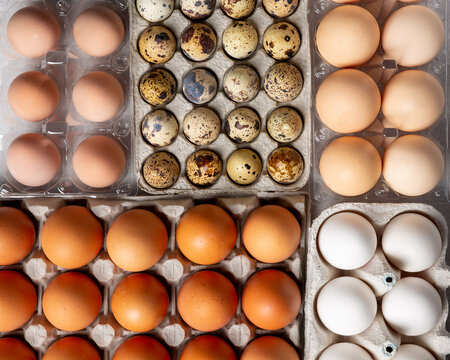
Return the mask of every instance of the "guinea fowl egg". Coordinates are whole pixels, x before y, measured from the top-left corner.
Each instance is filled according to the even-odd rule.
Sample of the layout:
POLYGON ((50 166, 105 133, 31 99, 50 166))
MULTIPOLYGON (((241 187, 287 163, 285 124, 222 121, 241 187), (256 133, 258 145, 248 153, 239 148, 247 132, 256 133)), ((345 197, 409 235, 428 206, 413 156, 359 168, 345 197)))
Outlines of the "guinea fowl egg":
POLYGON ((197 360, 201 359, 210 360, 235 360, 237 359, 233 349, 227 342, 218 336, 212 335, 201 335, 196 337, 188 342, 183 349, 180 356, 180 360, 197 360))
POLYGON ((152 64, 163 64, 170 60, 173 56, 176 50, 176 41, 172 32, 167 28, 163 26, 151 26, 141 33, 138 40, 138 50, 143 59, 152 64))
POLYGON ((83 338, 76 336, 67 336, 56 341, 52 343, 46 351, 41 360, 76 360, 80 359, 87 360, 101 360, 100 355, 96 347, 87 340, 83 338))
POLYGON ((139 14, 145 19, 150 22, 160 22, 165 20, 170 17, 174 9, 175 5, 175 0, 136 0, 136 7, 139 14))
POLYGON ((258 114, 253 110, 249 108, 244 107, 240 107, 233 110, 227 117, 225 121, 224 128, 226 133, 233 142, 240 143, 250 143, 257 137, 260 132, 261 126, 261 121, 258 114))
POLYGON ((222 40, 224 51, 231 57, 235 59, 244 59, 252 55, 255 51, 258 45, 258 34, 256 30, 253 25, 248 22, 244 21, 236 21, 229 25, 224 32, 222 40))
POLYGON ((199 62, 209 59, 213 54, 217 45, 217 38, 215 32, 209 25, 202 23, 195 23, 188 26, 183 32, 181 36, 181 49, 184 54, 189 60, 199 62))
POLYGON ((208 108, 200 107, 192 109, 185 117, 183 124, 183 130, 184 134, 189 141, 196 145, 207 145, 215 141, 220 134, 221 126, 220 120, 216 112, 208 108))
POLYGON ((174 114, 167 110, 163 109, 158 109, 144 116, 141 129, 144 139, 153 146, 158 147, 162 147, 170 145, 175 141, 178 134, 179 128, 178 122, 174 114))
POLYGON ((227 173, 231 180, 237 184, 242 185, 248 185, 254 183, 259 177, 261 173, 262 169, 262 163, 261 159, 257 153, 252 150, 248 149, 238 149, 233 152, 228 159, 227 164, 227 173))
POLYGON ((13 337, 2 337, 0 340, 0 359, 5 360, 38 360, 34 352, 28 344, 23 341, 13 337))
POLYGON ((374 360, 371 356, 365 349, 358 345, 352 343, 346 342, 342 342, 330 346, 323 351, 317 360, 374 360))
POLYGON ((195 185, 201 187, 205 187, 212 186, 219 178, 222 173, 222 162, 219 156, 214 152, 210 150, 202 150, 197 151, 188 157, 186 164, 186 175, 190 182, 195 185))
POLYGON ((437 360, 429 351, 422 347, 414 344, 403 344, 399 346, 399 347, 395 355, 391 360, 437 360))
POLYGON ((205 0, 201 1, 197 0, 180 0, 180 9, 183 14, 187 17, 192 20, 200 20, 205 19, 211 15, 214 10, 215 6, 215 0, 205 0))
POLYGON ((297 352, 294 347, 285 340, 279 337, 275 336, 265 335, 257 338, 247 345, 241 355, 241 360, 280 360, 278 359, 287 360, 298 360, 300 359, 297 352))
POLYGON ((171 187, 178 179, 180 171, 180 166, 178 160, 173 154, 163 151, 152 153, 146 160, 145 160, 142 171, 145 181, 152 187, 158 189, 165 189, 171 187))
POLYGON ((164 346, 157 340, 150 336, 144 335, 138 335, 126 339, 126 340, 121 343, 115 352, 112 360, 130 360, 130 358, 136 360, 171 360, 170 354, 164 346))

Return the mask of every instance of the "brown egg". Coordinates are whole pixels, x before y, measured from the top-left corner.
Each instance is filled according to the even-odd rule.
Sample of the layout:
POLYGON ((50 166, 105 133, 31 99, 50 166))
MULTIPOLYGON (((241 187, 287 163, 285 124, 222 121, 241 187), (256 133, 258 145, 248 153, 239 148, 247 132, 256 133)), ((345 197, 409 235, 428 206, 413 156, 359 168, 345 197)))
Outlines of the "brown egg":
POLYGON ((31 348, 23 341, 15 338, 9 337, 0 338, 0 359, 5 360, 36 360, 37 358, 35 354, 31 348))
POLYGON ((42 301, 42 307, 45 316, 50 323, 57 328, 64 331, 78 331, 83 329, 90 325, 97 317, 100 311, 102 304, 102 296, 98 287, 88 276, 78 272, 66 272, 54 278, 48 285, 43 294, 42 301))
POLYGON ((180 356, 180 360, 236 360, 237 358, 232 348, 226 341, 221 338, 217 336, 211 335, 201 335, 191 340, 187 343, 182 351, 180 356))
POLYGON ((235 246, 237 234, 236 226, 230 215, 224 210, 218 206, 209 204, 202 204, 189 209, 182 217, 179 222, 177 229, 176 236, 178 246, 181 251, 189 260, 202 265, 209 265, 217 263, 225 259, 235 246))
POLYGON ((298 360, 300 359, 294 347, 286 341, 281 338, 274 336, 264 336, 257 338, 248 345, 246 347, 243 352, 241 356, 241 360, 277 360, 281 359, 286 360, 298 360))
POLYGON ((233 284, 223 275, 214 271, 201 271, 193 274, 184 281, 178 293, 177 305, 179 313, 185 322, 191 327, 200 331, 215 331, 227 325, 235 315, 238 303, 238 297, 233 284))
POLYGON ((0 207, 0 266, 5 265, 12 265, 24 259, 30 252, 34 246, 36 234, 34 224, 26 214, 20 210, 9 207, 0 207))
POLYGON ((41 243, 43 251, 49 260, 58 266, 69 269, 79 268, 88 264, 96 257, 103 245, 103 229, 101 224, 87 208, 79 206, 65 206, 53 212, 44 224, 41 233, 41 243))
POLYGON ((150 336, 140 335, 141 336, 136 336, 126 339, 117 349, 113 356, 112 360, 171 360, 170 354, 164 346, 158 341, 150 336))
POLYGON ((51 344, 41 359, 44 360, 101 360, 99 353, 95 346, 85 339, 77 336, 69 336, 60 339, 51 344))
POLYGON ((136 332, 144 332, 152 330, 160 324, 167 314, 169 303, 169 297, 166 288, 158 279, 151 275, 144 273, 135 273, 126 277, 116 286, 111 299, 111 307, 113 314, 116 319, 125 329, 136 332))
POLYGON ((279 270, 267 269, 258 272, 249 279, 244 288, 242 296, 242 305, 244 313, 251 322, 258 327, 267 330, 276 330, 281 329, 289 325, 297 316, 300 310, 301 302, 301 296, 300 291, 295 281, 285 273, 279 270))
POLYGON ((168 242, 168 235, 166 227, 159 217, 147 210, 141 209, 133 209, 122 214, 114 220, 107 234, 107 250, 113 262, 118 266, 127 271, 142 271, 151 267, 159 261, 165 253, 168 242))
POLYGON ((257 208, 250 214, 244 224, 242 236, 244 244, 249 253, 259 261, 270 263, 275 263, 283 261, 290 257, 296 250, 300 244, 301 230, 300 225, 294 215, 286 209, 277 205, 268 205, 257 208))
POLYGON ((37 295, 34 287, 30 280, 19 272, 7 270, 0 270, 0 332, 12 331, 21 327, 30 320, 34 313, 37 305, 37 295))
POLYGON ((54 113, 58 106, 60 98, 59 90, 55 81, 48 75, 39 71, 28 71, 16 77, 12 82, 8 90, 8 103, 14 113, 22 119, 31 122, 38 122, 47 119, 54 113))

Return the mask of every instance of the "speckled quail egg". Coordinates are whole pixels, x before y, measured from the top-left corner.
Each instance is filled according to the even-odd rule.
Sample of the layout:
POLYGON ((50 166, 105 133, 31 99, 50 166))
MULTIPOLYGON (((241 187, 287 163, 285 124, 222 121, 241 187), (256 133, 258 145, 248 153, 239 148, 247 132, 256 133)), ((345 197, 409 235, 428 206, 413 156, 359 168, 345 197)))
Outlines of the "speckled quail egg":
POLYGON ((280 22, 272 25, 267 28, 264 34, 263 41, 263 45, 264 49, 268 55, 277 60, 285 60, 294 56, 298 51, 301 43, 299 31, 294 25, 286 22, 280 22))
POLYGON ((172 101, 176 94, 177 83, 173 74, 167 70, 163 69, 153 69, 144 74, 140 81, 139 86, 140 93, 143 99, 150 104, 155 106, 167 104, 172 101))
POLYGON ((267 121, 267 128, 268 132, 273 139, 278 142, 285 143, 293 141, 299 137, 302 131, 303 127, 303 122, 301 116, 295 109, 288 107, 280 107, 272 112, 269 117, 267 121))
POLYGON ((233 101, 240 103, 251 101, 258 93, 260 85, 260 81, 259 76, 255 70, 249 66, 245 65, 236 65, 228 70, 224 75, 223 84, 225 94, 233 101))
POLYGON ((138 48, 139 52, 144 59, 150 63, 155 64, 161 64, 170 60, 173 56, 176 50, 176 41, 172 32, 167 28, 163 26, 151 26, 142 32, 138 40, 138 48))
POLYGON ((146 115, 142 123, 142 133, 146 141, 152 145, 157 147, 161 147, 169 145, 174 142, 177 136, 179 128, 177 119, 170 111, 166 110, 158 109, 146 115))
POLYGON ((276 149, 269 155, 267 165, 268 173, 275 182, 286 185, 291 184, 298 180, 302 174, 304 166, 302 158, 298 151, 290 147, 283 146, 276 149))
POLYGON ((272 99, 278 102, 286 102, 291 101, 299 95, 303 86, 303 79, 300 70, 294 65, 284 62, 276 63, 270 67, 266 73, 264 80, 264 88, 268 96, 272 99))
POLYGON ((230 113, 225 121, 224 127, 226 133, 233 142, 240 143, 248 143, 254 140, 258 135, 260 131, 261 127, 261 123, 260 119, 258 115, 254 110, 245 107, 241 107, 234 110, 230 113))
POLYGON ((195 104, 204 104, 212 100, 216 94, 218 85, 216 76, 213 72, 207 69, 195 69, 188 72, 184 78, 182 82, 182 90, 186 98, 191 102, 195 104))
POLYGON ((138 12, 142 17, 148 21, 153 22, 158 22, 166 20, 172 13, 174 9, 174 0, 136 0, 136 5, 138 12))
POLYGON ((221 125, 218 115, 211 109, 203 107, 195 108, 188 113, 184 119, 183 130, 186 137, 189 141, 196 145, 206 145, 211 143, 216 140, 220 133, 221 125))
POLYGON ((276 18, 284 18, 289 16, 293 14, 298 6, 300 0, 263 0, 263 5, 268 14, 276 18))
POLYGON ((244 59, 252 55, 255 51, 258 45, 258 34, 256 30, 253 25, 248 22, 244 21, 236 21, 227 27, 223 34, 223 38, 222 39, 224 51, 231 57, 235 59, 244 59))
POLYGON ((214 152, 210 150, 199 150, 194 153, 187 159, 186 166, 186 174, 190 182, 197 186, 204 187, 210 186, 214 184, 219 178, 222 172, 222 162, 218 155, 214 152))
POLYGON ((246 17, 250 15, 253 11, 256 5, 256 0, 221 0, 220 6, 224 13, 230 17, 234 19, 241 19, 246 17))
POLYGON ((145 180, 151 187, 159 189, 166 189, 173 185, 178 179, 180 170, 180 166, 175 156, 168 152, 163 151, 159 152, 156 152, 150 155, 146 160, 143 167, 143 176, 145 180))
POLYGON ((242 185, 248 185, 254 183, 259 177, 261 173, 262 169, 262 163, 261 159, 258 154, 254 151, 249 149, 238 149, 232 153, 228 159, 227 164, 227 173, 230 179, 237 184, 242 185))
POLYGON ((206 18, 211 15, 215 7, 215 0, 180 0, 180 9, 185 16, 193 20, 201 20, 206 18))
POLYGON ((191 60, 198 62, 207 60, 215 51, 217 43, 217 38, 213 29, 209 25, 202 23, 194 23, 187 27, 183 32, 181 36, 181 48, 186 57, 191 60))

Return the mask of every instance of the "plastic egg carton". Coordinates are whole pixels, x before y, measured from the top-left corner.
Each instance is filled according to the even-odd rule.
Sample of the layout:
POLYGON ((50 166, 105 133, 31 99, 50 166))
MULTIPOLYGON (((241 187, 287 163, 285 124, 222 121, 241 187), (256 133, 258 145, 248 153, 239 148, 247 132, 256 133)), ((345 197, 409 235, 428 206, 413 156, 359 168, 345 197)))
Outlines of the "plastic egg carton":
MULTIPOLYGON (((302 196, 287 196, 280 194, 261 194, 257 196, 194 200, 187 198, 155 200, 149 200, 142 198, 126 201, 83 199, 71 201, 60 199, 28 199, 20 201, 5 201, 1 205, 20 208, 30 215, 36 224, 37 238, 34 250, 20 264, 0 267, 0 270, 12 269, 24 272, 32 280, 38 291, 38 304, 36 312, 29 322, 22 328, 8 333, 0 333, 0 337, 13 335, 25 339, 39 355, 39 360, 51 343, 60 338, 73 334, 92 340, 103 353, 103 359, 110 359, 119 345, 127 338, 136 334, 121 327, 114 318, 110 308, 110 300, 115 287, 124 277, 130 274, 116 266, 109 258, 105 245, 99 255, 86 267, 70 270, 84 273, 91 277, 99 286, 103 295, 103 304, 98 318, 86 329, 73 333, 57 330, 48 322, 43 314, 41 300, 44 289, 51 279, 66 270, 51 263, 45 256, 40 245, 40 232, 45 221, 56 209, 68 205, 87 206, 104 225, 105 238, 111 224, 118 215, 133 208, 142 208, 150 210, 159 216, 166 225, 169 236, 168 248, 160 261, 146 272, 155 275, 162 281, 168 291, 170 301, 168 313, 160 325, 155 329, 146 333, 158 339, 170 351, 172 359, 178 359, 186 342, 202 332, 191 329, 181 318, 176 307, 177 292, 182 282, 193 272, 208 269, 217 271, 225 275, 233 282, 240 299, 243 287, 248 278, 257 271, 269 267, 283 270, 295 278, 302 294, 304 293, 306 252, 305 247, 309 217, 306 198, 302 196), (185 211, 200 203, 215 203, 228 211, 237 225, 238 237, 235 247, 228 257, 220 263, 209 266, 202 266, 192 263, 184 257, 177 247, 175 236, 176 225, 185 211), (242 226, 251 211, 265 204, 278 204, 288 209, 295 215, 302 227, 300 247, 286 262, 276 264, 266 264, 255 261, 244 248, 241 237, 242 226)), ((300 354, 303 352, 303 305, 296 319, 287 327, 274 333, 256 328, 245 316, 239 301, 238 309, 233 319, 223 328, 213 333, 229 341, 237 354, 256 336, 273 333, 284 338, 292 343, 300 354)))
POLYGON ((399 345, 403 343, 413 343, 424 347, 433 353, 437 360, 445 360, 447 355, 450 351, 450 335, 446 328, 446 322, 449 312, 448 297, 446 290, 450 285, 450 269, 446 262, 449 234, 447 221, 450 217, 450 210, 448 206, 442 208, 443 212, 438 211, 435 207, 420 203, 342 203, 331 207, 325 210, 313 220, 309 234, 307 248, 307 274, 305 301, 305 335, 305 360, 317 360, 321 352, 329 346, 335 343, 344 341, 358 344, 367 350, 375 360, 387 360, 394 357, 399 345), (366 265, 358 269, 349 271, 336 269, 324 260, 317 247, 317 237, 323 222, 332 215, 344 211, 355 212, 367 218, 374 227, 379 241, 385 227, 390 220, 401 213, 412 212, 419 213, 426 216, 434 222, 442 235, 443 249, 440 257, 435 265, 425 271, 418 273, 405 273, 400 271, 388 262, 379 243, 374 256, 366 265), (317 296, 321 288, 331 280, 341 276, 350 276, 358 278, 366 283, 374 292, 377 299, 378 309, 375 320, 367 330, 356 336, 345 337, 333 333, 325 327, 319 318, 316 309, 317 296), (422 278, 431 283, 439 292, 441 296, 444 310, 437 325, 433 330, 422 336, 410 337, 399 334, 387 325, 381 312, 381 297, 392 288, 399 279, 408 276, 414 276, 422 278))
POLYGON ((262 5, 262 1, 257 1, 256 10, 245 20, 254 25, 259 35, 258 48, 250 58, 239 61, 233 60, 226 55, 222 46, 222 33, 234 20, 225 15, 220 8, 220 0, 217 0, 213 13, 204 22, 212 26, 217 36, 217 46, 215 52, 206 62, 194 62, 187 59, 180 50, 180 36, 184 29, 193 22, 180 12, 178 0, 171 16, 161 24, 172 31, 177 41, 177 51, 171 60, 161 65, 151 65, 142 58, 137 49, 139 35, 152 24, 143 19, 138 13, 134 5, 131 10, 132 27, 131 34, 135 132, 135 166, 139 189, 152 194, 191 194, 199 190, 205 193, 214 194, 226 191, 292 191, 304 188, 309 179, 311 160, 311 112, 310 95, 311 91, 310 60, 310 46, 307 9, 308 1, 301 1, 295 13, 284 19, 278 20, 268 15, 262 5), (238 104, 228 99, 223 90, 223 76, 228 69, 237 64, 248 64, 256 70, 261 80, 270 66, 276 61, 268 56, 262 47, 263 34, 267 27, 278 21, 286 21, 295 25, 300 30, 301 44, 298 54, 286 61, 296 65, 302 73, 304 83, 302 91, 295 100, 285 103, 278 103, 269 98, 261 85, 258 95, 251 102, 238 104), (181 90, 181 82, 187 72, 194 68, 208 68, 214 72, 218 81, 218 93, 211 102, 203 105, 216 111, 222 123, 222 130, 217 140, 206 146, 195 146, 183 136, 183 118, 194 106, 184 96, 181 90), (270 153, 283 144, 279 144, 271 138, 266 129, 266 120, 272 111, 281 106, 289 106, 298 110, 303 119, 303 132, 296 141, 284 145, 295 147, 300 153, 304 162, 304 170, 299 180, 291 185, 281 185, 272 180, 267 171, 266 162, 270 153), (177 94, 173 101, 164 107, 154 107, 145 102, 140 95, 138 85, 143 74, 150 69, 159 67, 169 69, 177 79, 177 94), (169 109, 176 117, 179 123, 179 134, 174 143, 162 148, 153 147, 143 139, 141 126, 144 116, 157 108, 169 109), (160 150, 168 151, 176 156, 180 164, 180 175, 178 181, 170 188, 163 190, 154 189, 147 184, 142 173, 143 164, 149 155, 160 150), (214 185, 205 189, 194 186, 185 175, 186 161, 189 156, 199 149, 209 149, 215 151, 223 162, 222 175, 214 185), (231 111, 242 106, 250 107, 258 113, 261 119, 262 126, 260 135, 250 144, 235 144, 227 136, 223 130, 224 121, 231 111), (236 185, 226 175, 226 162, 231 153, 238 148, 249 148, 255 150, 260 156, 263 163, 263 170, 258 180, 249 186, 236 185))
MULTIPOLYGON (((450 112, 450 106, 448 100, 441 118, 431 127, 423 131, 414 133, 428 137, 435 141, 442 151, 447 164, 444 176, 439 184, 429 193, 419 197, 410 197, 402 195, 389 188, 382 176, 374 187, 362 196, 346 197, 335 193, 327 187, 320 176, 319 165, 321 154, 328 144, 341 136, 354 135, 364 138, 374 144, 382 157, 387 146, 397 138, 411 133, 398 130, 385 122, 381 110, 373 124, 363 131, 352 134, 339 134, 326 127, 319 118, 315 107, 315 96, 320 85, 325 78, 339 69, 324 61, 318 51, 315 41, 315 33, 322 18, 330 11, 340 5, 330 0, 318 0, 310 2, 310 34, 312 62, 312 103, 313 159, 312 190, 314 194, 314 200, 322 202, 331 200, 350 201, 357 201, 366 200, 375 202, 380 201, 411 201, 418 198, 422 201, 437 203, 450 200, 450 170, 448 165, 450 158, 450 147, 448 136, 450 130, 448 117, 450 112)), ((436 77, 440 82, 448 99, 450 95, 448 44, 446 40, 440 52, 432 62, 419 67, 409 68, 398 66, 395 61, 386 57, 380 44, 375 56, 366 64, 356 68, 368 74, 376 81, 381 93, 388 80, 398 72, 411 69, 419 69, 430 73, 436 77)), ((437 13, 444 24, 446 35, 446 39, 450 38, 450 5, 447 0, 421 0, 413 4, 400 3, 395 0, 366 0, 352 5, 362 6, 374 15, 382 31, 385 22, 391 13, 401 7, 419 4, 428 7, 437 13)))
POLYGON ((87 194, 132 195, 136 190, 133 165, 132 103, 130 82, 129 13, 128 0, 82 0, 78 1, 62 0, 5 0, 0 2, 0 144, 1 159, 0 166, 0 196, 4 197, 49 195, 58 196, 87 194), (10 144, 16 137, 29 132, 47 135, 57 144, 61 154, 61 167, 59 172, 51 182, 41 187, 27 187, 13 179, 6 166, 6 153, 10 144), (84 139, 93 135, 105 135, 116 139, 122 146, 127 158, 126 168, 121 178, 112 186, 100 189, 91 188, 79 181, 73 171, 71 161, 73 152, 84 139), (8 42, 6 31, 9 20, 16 11, 26 6, 36 6, 46 8, 56 17, 62 32, 56 48, 40 58, 32 59, 24 57, 15 51, 8 42), (117 115, 111 120, 101 123, 90 122, 79 115, 72 105, 72 88, 79 78, 89 72, 97 70, 105 71, 116 77, 124 88, 124 105, 117 115), (105 6, 115 11, 121 18, 124 24, 125 32, 124 40, 116 52, 106 57, 96 58, 83 53, 76 45, 72 36, 72 26, 77 16, 84 10, 92 6, 105 6), (54 114, 42 121, 34 123, 28 122, 15 115, 9 106, 7 95, 10 84, 19 74, 32 70, 44 72, 54 79, 60 92, 60 101, 54 114))

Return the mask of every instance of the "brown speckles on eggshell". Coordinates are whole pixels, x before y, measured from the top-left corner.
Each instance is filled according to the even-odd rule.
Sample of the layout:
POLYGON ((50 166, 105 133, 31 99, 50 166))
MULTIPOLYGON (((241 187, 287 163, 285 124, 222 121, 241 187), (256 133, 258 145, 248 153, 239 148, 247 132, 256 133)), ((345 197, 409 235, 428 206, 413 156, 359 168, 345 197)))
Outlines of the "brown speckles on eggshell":
POLYGON ((183 130, 186 137, 189 141, 196 145, 206 145, 211 143, 216 140, 220 133, 221 125, 218 115, 211 109, 203 107, 198 107, 189 112, 184 119, 183 126, 183 130))
POLYGON ((223 34, 223 39, 222 39, 224 51, 231 57, 235 59, 243 59, 248 57, 254 53, 258 45, 258 34, 256 30, 253 25, 246 21, 236 21, 227 27, 223 34))
POLYGON ((215 0, 180 0, 180 9, 185 16, 193 20, 202 20, 206 18, 211 15, 214 10, 215 6, 215 0))
POLYGON ((299 137, 302 131, 303 127, 303 122, 301 116, 295 109, 288 107, 280 107, 272 112, 269 117, 267 121, 267 128, 268 132, 273 139, 278 142, 285 143, 293 141, 299 137))
POLYGON ((281 63, 276 63, 269 68, 264 78, 264 88, 268 96, 275 101, 280 102, 286 102, 291 101, 299 95, 303 87, 303 78, 301 72, 295 65, 285 62, 279 62, 281 63))
POLYGON ((233 141, 237 143, 248 143, 254 140, 258 135, 260 131, 261 127, 261 123, 260 119, 258 115, 254 110, 245 107, 241 107, 234 110, 230 113, 225 121, 224 127, 226 133, 230 138, 233 141))
POLYGON ((194 23, 187 27, 184 31, 181 37, 181 49, 187 58, 193 61, 205 61, 214 53, 217 43, 217 38, 213 30, 209 25, 200 23, 194 23))
POLYGON ((222 162, 219 157, 216 153, 210 150, 199 150, 194 153, 187 159, 186 168, 186 174, 190 182, 197 186, 204 187, 211 186, 217 181, 220 176, 222 172, 222 162))
POLYGON ((233 101, 240 103, 251 101, 258 93, 260 86, 259 76, 254 69, 247 65, 236 65, 228 70, 224 75, 223 84, 225 94, 233 101))
POLYGON ((285 60, 295 55, 299 50, 301 42, 299 32, 295 26, 286 22, 279 23, 276 23, 268 27, 265 32, 263 38, 263 43, 264 49, 268 55, 277 60, 285 60))
POLYGON ((263 0, 263 5, 268 14, 276 18, 284 18, 289 16, 293 14, 297 8, 300 0, 263 0))
POLYGON ((252 13, 255 8, 256 4, 256 0, 221 0, 220 6, 223 12, 230 17, 234 19, 240 19, 244 18, 248 16, 252 13))
POLYGON ((167 70, 163 69, 153 69, 144 74, 139 83, 139 90, 142 97, 145 101, 154 106, 167 104, 172 101, 176 94, 177 83, 173 74, 167 70))
POLYGON ((178 161, 174 155, 168 152, 162 151, 151 154, 146 160, 143 166, 142 172, 145 180, 151 187, 159 189, 165 189, 171 187, 177 180, 179 176, 180 168, 178 161))
POLYGON ((151 26, 142 32, 138 40, 138 48, 139 52, 144 59, 150 63, 155 64, 161 64, 170 60, 173 56, 176 50, 176 41, 174 35, 168 28, 161 26, 151 26))
POLYGON ((303 173, 304 165, 303 160, 299 152, 293 148, 284 146, 285 147, 280 147, 274 150, 269 156, 267 164, 267 169, 272 179, 278 183, 286 185, 291 184, 297 181, 303 173))

